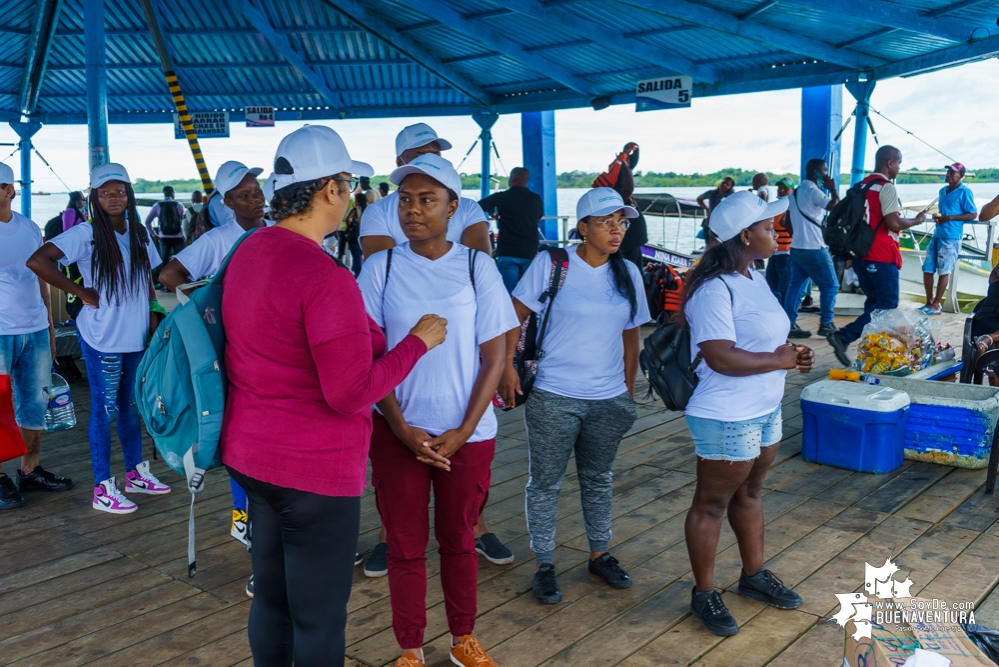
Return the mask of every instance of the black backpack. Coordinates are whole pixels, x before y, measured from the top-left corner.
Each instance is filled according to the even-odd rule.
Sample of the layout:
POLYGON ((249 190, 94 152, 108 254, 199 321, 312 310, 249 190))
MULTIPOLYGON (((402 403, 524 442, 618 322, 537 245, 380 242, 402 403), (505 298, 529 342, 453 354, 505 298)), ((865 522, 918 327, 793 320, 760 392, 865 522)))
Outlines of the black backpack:
POLYGON ((182 233, 182 222, 178 211, 176 202, 172 200, 165 200, 160 202, 159 221, 159 229, 161 234, 172 236, 182 233))
POLYGON ((62 215, 61 213, 50 219, 45 225, 43 232, 46 241, 50 241, 63 232, 62 225, 62 215))
POLYGON ((873 228, 868 222, 865 215, 868 191, 875 185, 886 185, 888 180, 877 178, 865 184, 858 183, 850 188, 844 198, 833 208, 827 219, 823 236, 831 254, 846 259, 861 259, 866 256, 873 244, 877 230, 883 222, 883 216, 873 228))
MULTIPOLYGON (((669 411, 684 411, 699 382, 696 370, 702 360, 700 352, 691 360, 691 337, 689 325, 685 320, 670 320, 672 313, 664 312, 659 316, 657 329, 644 340, 644 348, 640 354, 640 365, 649 385, 649 397, 659 396, 669 411)), ((725 285, 732 297, 731 287, 720 278, 725 285)))

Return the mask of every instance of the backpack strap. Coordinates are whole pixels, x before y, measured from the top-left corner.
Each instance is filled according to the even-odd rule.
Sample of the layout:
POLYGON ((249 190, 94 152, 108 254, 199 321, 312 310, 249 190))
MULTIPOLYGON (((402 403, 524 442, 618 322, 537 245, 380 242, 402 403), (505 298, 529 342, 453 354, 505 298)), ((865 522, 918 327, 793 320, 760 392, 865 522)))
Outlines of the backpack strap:
POLYGON ((794 191, 793 199, 795 203, 795 208, 798 210, 799 214, 814 225, 822 229, 823 227, 821 223, 816 221, 815 219, 805 214, 800 208, 798 204, 797 197, 798 190, 797 187, 794 191))
MULTIPOLYGON (((878 178, 865 185, 858 182, 860 196, 865 198, 870 190, 876 185, 882 185, 889 183, 888 179, 878 178)), ((881 220, 873 227, 875 234, 884 222, 885 215, 882 213, 881 220)))
POLYGON ((387 250, 387 254, 386 269, 385 278, 383 286, 383 294, 385 287, 386 289, 390 272, 394 248, 390 248, 387 250))
POLYGON ((477 294, 475 274, 475 269, 476 259, 479 251, 469 248, 468 264, 469 268, 469 273, 471 284, 473 291, 477 294))
POLYGON ((539 361, 544 357, 543 342, 548 323, 553 301, 564 283, 569 263, 569 257, 565 248, 557 248, 547 247, 547 251, 551 261, 551 268, 549 276, 549 282, 547 290, 541 295, 540 300, 542 304, 547 303, 538 336, 537 343, 537 357, 539 361))
MULTIPOLYGON (((703 356, 699 350, 688 369, 690 372, 694 372, 703 359, 703 356)), ((734 310, 734 294, 729 284, 725 281, 723 276, 718 276, 718 278, 726 287, 729 293, 731 306, 734 310)))

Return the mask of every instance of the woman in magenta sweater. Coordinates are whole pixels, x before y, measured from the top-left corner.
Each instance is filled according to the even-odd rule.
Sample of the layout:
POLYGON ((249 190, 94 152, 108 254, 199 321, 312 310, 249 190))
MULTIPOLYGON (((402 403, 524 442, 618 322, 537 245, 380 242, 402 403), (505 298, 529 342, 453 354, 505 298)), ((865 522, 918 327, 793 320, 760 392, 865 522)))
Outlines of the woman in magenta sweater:
POLYGON ((388 394, 407 376, 421 357, 444 340, 446 321, 428 314, 387 354, 384 333, 367 315, 354 277, 323 250, 321 241, 339 226, 356 183, 351 174, 374 174, 369 165, 352 161, 338 133, 327 127, 305 126, 282 139, 274 161, 272 215, 277 225, 256 231, 235 250, 225 277, 222 310, 228 337, 225 357, 229 386, 222 437, 222 457, 230 473, 247 491, 253 526, 253 567, 256 589, 247 632, 256 665, 344 665, 346 606, 350 592, 371 428, 371 406, 388 394))

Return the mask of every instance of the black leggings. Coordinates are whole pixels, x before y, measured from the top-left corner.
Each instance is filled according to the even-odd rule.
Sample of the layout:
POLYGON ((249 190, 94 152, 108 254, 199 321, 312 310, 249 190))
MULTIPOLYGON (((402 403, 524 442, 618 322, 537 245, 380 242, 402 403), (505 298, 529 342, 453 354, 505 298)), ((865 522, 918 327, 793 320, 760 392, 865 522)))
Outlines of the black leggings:
POLYGON ((254 578, 254 599, 251 607, 248 632, 254 663, 256 667, 343 667, 345 660, 345 626, 359 529, 360 497, 332 497, 280 487, 248 477, 229 467, 229 474, 248 492, 249 513, 253 518, 253 547, 251 555, 254 578))

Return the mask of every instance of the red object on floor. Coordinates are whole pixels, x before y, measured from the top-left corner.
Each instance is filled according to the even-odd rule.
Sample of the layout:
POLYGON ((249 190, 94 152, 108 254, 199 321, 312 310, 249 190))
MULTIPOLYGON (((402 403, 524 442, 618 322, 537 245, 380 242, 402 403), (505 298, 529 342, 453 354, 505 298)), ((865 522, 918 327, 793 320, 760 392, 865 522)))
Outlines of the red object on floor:
POLYGON ((27 447, 23 439, 15 419, 11 379, 9 375, 0 375, 0 463, 23 456, 27 453, 27 447))

